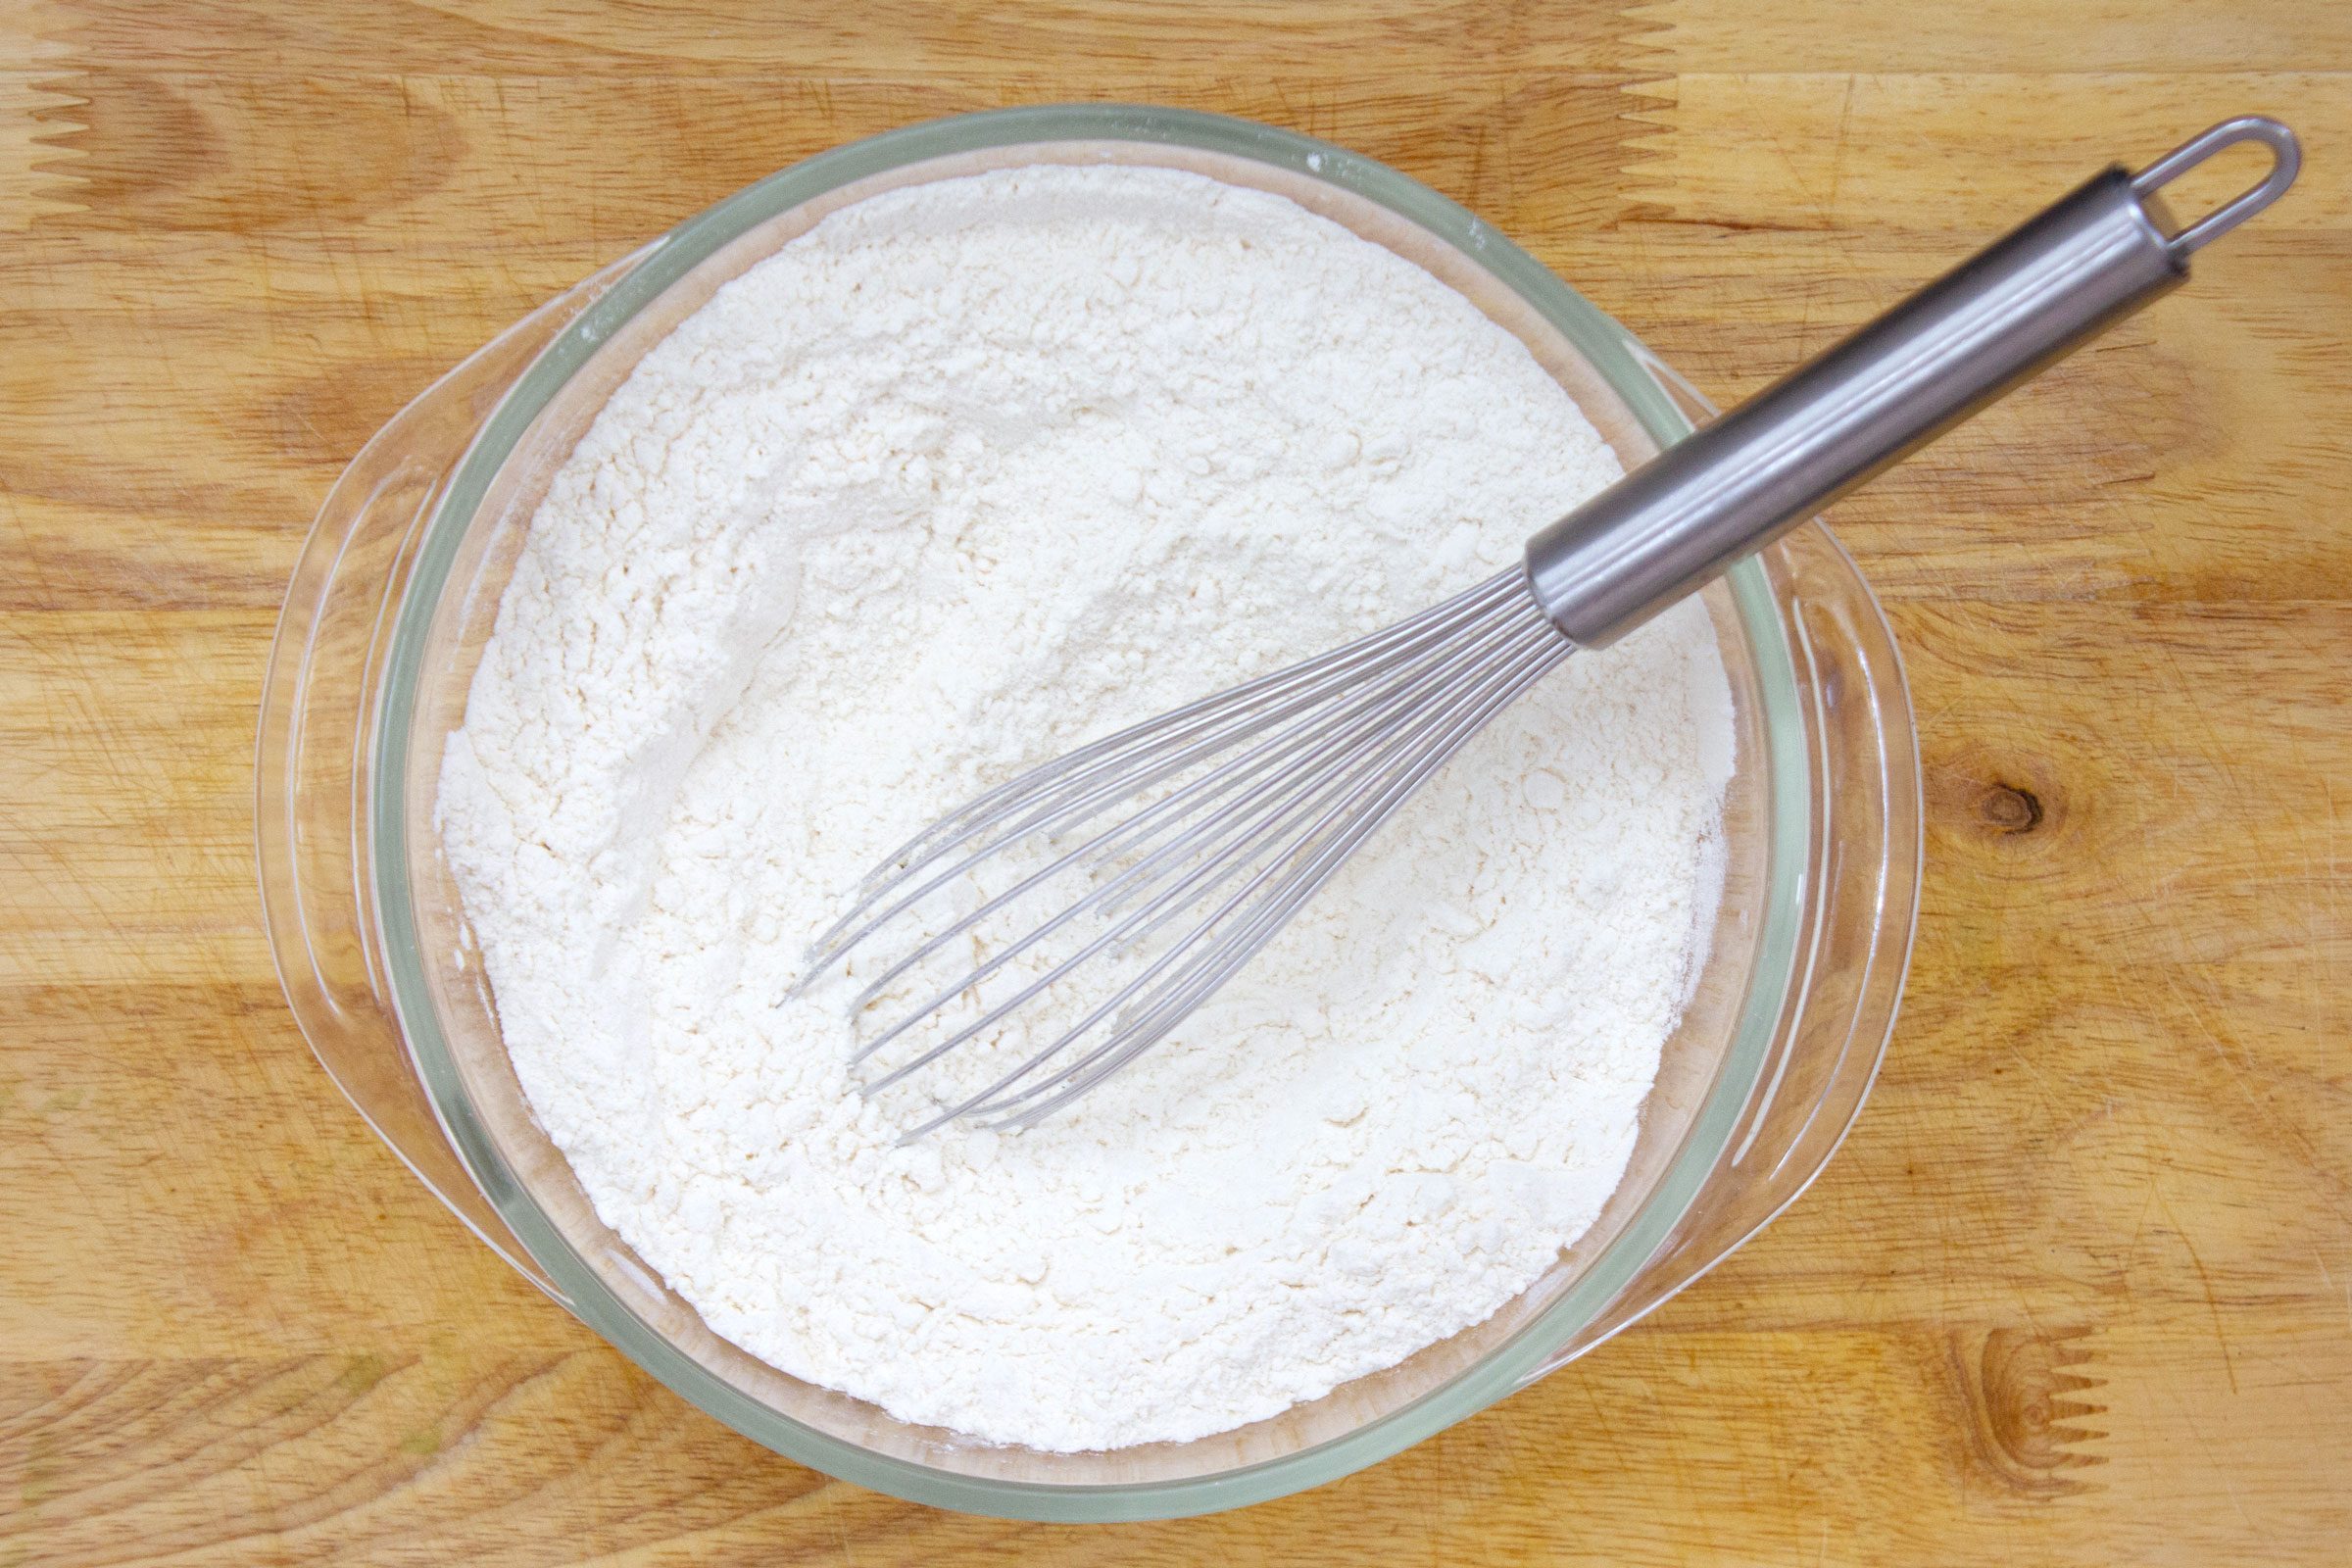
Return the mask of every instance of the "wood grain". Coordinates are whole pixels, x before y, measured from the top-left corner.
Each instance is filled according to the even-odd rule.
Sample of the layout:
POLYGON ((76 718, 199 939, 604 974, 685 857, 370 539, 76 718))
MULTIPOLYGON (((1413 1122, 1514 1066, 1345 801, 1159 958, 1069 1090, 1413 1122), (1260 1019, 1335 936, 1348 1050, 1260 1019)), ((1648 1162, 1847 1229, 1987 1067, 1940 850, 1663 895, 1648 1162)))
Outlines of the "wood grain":
POLYGON ((2352 1539, 2352 927, 2342 907, 2340 781, 2352 777, 2352 572, 2341 522, 2352 457, 2352 10, 2328 0, 1995 0, 1936 9, 1874 0, 1501 0, 703 7, 20 0, 0 7, 0 1564, 622 1563, 2337 1563, 2352 1539), (2222 112, 2273 109, 2305 131, 2312 161, 2291 202, 2201 262, 2196 284, 1838 511, 1836 523, 1886 600, 1910 662, 1928 778, 1929 872, 1908 1005, 1876 1096, 1838 1162, 1766 1236, 1648 1322, 1567 1372, 1382 1466, 1312 1494, 1207 1521, 1056 1530, 933 1513, 822 1478, 741 1441, 649 1381, 497 1263, 375 1143, 311 1060, 278 997, 251 885, 251 730, 275 607, 312 511, 345 459, 422 383, 539 300, 744 181, 840 140, 940 113, 1076 97, 1149 99, 1247 114, 1347 142, 1425 178, 1510 231, 1718 395, 1743 392, 2112 156, 2144 156, 2222 112))

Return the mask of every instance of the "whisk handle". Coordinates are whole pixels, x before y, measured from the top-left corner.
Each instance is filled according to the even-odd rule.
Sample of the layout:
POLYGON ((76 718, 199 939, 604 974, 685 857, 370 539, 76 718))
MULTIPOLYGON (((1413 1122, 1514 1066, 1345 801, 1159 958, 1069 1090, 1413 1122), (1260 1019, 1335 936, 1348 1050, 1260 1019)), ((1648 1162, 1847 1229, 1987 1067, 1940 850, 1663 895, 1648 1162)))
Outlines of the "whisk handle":
POLYGON ((2112 167, 1995 243, 1537 534, 1526 547, 1531 588, 1546 613, 1573 644, 1598 648, 1617 638, 2185 279, 2190 254, 2273 202, 2296 177, 2300 151, 2291 130, 2272 120, 2249 116, 2218 124, 2136 174, 2112 167), (2268 146, 2274 165, 2264 180, 2193 225, 2175 225, 2156 193, 2172 179, 2229 145, 2249 139, 2268 146))

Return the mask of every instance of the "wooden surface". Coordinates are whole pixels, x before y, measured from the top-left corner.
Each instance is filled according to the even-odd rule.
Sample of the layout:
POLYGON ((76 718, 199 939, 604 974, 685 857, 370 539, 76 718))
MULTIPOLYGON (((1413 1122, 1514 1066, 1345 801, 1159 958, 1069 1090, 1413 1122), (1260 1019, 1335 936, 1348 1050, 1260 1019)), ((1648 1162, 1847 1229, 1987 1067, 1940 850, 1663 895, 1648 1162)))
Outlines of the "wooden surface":
POLYGON ((425 6, 355 1, 175 5, 0 3, 0 1565, 375 1563, 2316 1563, 2352 1560, 2352 928, 2340 894, 2352 696, 2352 9, 2334 0, 1849 1, 1107 3, 982 12, 924 4, 425 6), (1764 1238, 1644 1326, 1564 1374, 1378 1468, 1309 1494, 1208 1521, 1115 1529, 1021 1527, 904 1506, 774 1458, 671 1396, 503 1269, 378 1147, 315 1065, 282 1005, 257 920, 249 802, 253 716, 277 600, 314 508, 348 456, 425 381, 543 297, 745 181, 846 138, 956 110, 1101 96, 1220 108, 1341 140, 1431 181, 1520 239, 1717 394, 1739 394, 2113 156, 2148 156, 2226 112, 2275 110, 2305 132, 2310 169, 2288 204, 2211 254, 2192 286, 1836 515, 1886 603, 1911 662, 1933 823, 1909 1002, 1874 1101, 1828 1177, 1764 1238))

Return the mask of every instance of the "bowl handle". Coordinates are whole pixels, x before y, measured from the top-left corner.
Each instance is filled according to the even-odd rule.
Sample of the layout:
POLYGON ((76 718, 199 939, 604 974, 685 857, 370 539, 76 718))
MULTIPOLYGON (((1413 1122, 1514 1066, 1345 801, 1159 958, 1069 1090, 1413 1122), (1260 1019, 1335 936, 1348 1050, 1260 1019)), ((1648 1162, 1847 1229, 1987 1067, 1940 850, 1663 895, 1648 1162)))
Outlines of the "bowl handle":
MULTIPOLYGON (((1779 604, 1802 689, 1815 826, 1797 952, 1802 955, 1756 1085, 1727 1147, 1726 1162, 1620 1296, 1522 1381, 1521 1388, 1546 1376, 1664 1304, 1758 1233, 1809 1186, 1843 1141, 1872 1086, 1895 1019, 1916 919, 1924 830, 1921 775, 1907 684, 1891 630, 1873 600, 1828 590, 1854 577, 1854 564, 1825 526, 1813 520, 1759 556, 1779 604)), ((1713 416, 1713 407, 1693 388, 1630 338, 1627 345, 1666 396, 1696 425, 1713 416)))
POLYGON ((257 748, 256 849, 266 923, 279 979, 298 1023, 320 1063, 367 1122, 436 1197, 498 1254, 561 1303, 564 1298, 501 1220, 455 1151, 427 1097, 396 1019, 380 949, 366 845, 370 767, 384 661, 395 607, 415 550, 455 467, 501 400, 555 336, 647 256, 651 246, 607 267, 535 310, 440 378, 390 420, 358 454, 326 496, 302 551, 278 623, 267 670, 257 748))

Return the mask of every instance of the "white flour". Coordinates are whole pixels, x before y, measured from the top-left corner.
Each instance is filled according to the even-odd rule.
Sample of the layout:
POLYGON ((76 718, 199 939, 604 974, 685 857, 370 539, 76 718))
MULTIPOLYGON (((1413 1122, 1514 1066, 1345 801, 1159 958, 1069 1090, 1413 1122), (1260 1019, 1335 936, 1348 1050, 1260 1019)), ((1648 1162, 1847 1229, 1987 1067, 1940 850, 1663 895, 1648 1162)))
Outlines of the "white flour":
POLYGON ((1715 835, 1731 745, 1727 688, 1704 615, 1687 606, 1607 655, 1578 657, 1459 757, 1210 1010, 1063 1118, 1017 1138, 955 1128, 900 1150, 911 1103, 864 1104, 845 1092, 846 1026, 814 1004, 773 1004, 841 894, 901 838, 975 790, 1091 736, 1395 619, 1513 561, 1526 534, 1617 472, 1598 436, 1517 342, 1426 273, 1285 201, 1170 171, 1033 167, 898 192, 847 209, 730 285, 644 360, 568 460, 538 514, 444 772, 444 830, 524 1090, 604 1217, 726 1338, 791 1373, 980 1438, 1064 1450, 1194 1438, 1274 1414, 1492 1315, 1589 1225, 1616 1184, 1717 892, 1715 835))

